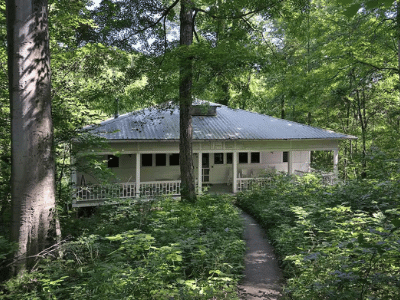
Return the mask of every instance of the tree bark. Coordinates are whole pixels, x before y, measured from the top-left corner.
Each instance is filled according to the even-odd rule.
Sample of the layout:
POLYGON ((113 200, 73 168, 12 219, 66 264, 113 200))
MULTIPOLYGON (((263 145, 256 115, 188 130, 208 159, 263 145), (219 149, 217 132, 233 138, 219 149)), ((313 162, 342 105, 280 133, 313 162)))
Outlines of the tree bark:
POLYGON ((285 96, 283 93, 281 101, 281 119, 285 119, 286 115, 285 110, 285 96))
POLYGON ((180 110, 180 160, 181 182, 181 194, 182 198, 191 202, 195 202, 196 200, 195 184, 194 180, 193 163, 192 136, 192 118, 191 113, 192 99, 192 95, 191 91, 192 87, 193 69, 193 59, 190 48, 193 41, 193 9, 191 6, 191 2, 187 0, 181 0, 180 21, 180 45, 181 49, 180 70, 179 102, 180 110))
POLYGON ((396 20, 396 29, 398 52, 397 54, 398 70, 399 83, 398 84, 400 90, 400 0, 397 0, 396 3, 396 13, 397 11, 396 20))
POLYGON ((55 201, 55 168, 53 152, 53 129, 51 113, 51 80, 48 27, 48 5, 47 0, 6 0, 7 14, 8 56, 11 115, 12 169, 11 179, 12 199, 12 212, 11 237, 13 241, 18 242, 19 247, 15 255, 14 274, 22 273, 30 268, 34 262, 33 257, 49 245, 50 229, 54 229, 55 201))
POLYGON ((367 177, 367 164, 366 157, 367 151, 366 147, 367 135, 367 128, 368 122, 366 116, 366 110, 365 101, 366 103, 364 92, 360 97, 360 93, 358 89, 356 90, 357 110, 358 116, 361 128, 362 142, 362 160, 361 164, 362 164, 361 178, 364 179, 367 177))

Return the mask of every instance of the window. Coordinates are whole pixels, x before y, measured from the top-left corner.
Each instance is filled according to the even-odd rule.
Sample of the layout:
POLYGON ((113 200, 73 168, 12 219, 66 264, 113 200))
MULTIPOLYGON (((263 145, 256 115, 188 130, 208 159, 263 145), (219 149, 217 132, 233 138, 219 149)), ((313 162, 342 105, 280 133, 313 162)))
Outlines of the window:
POLYGON ((108 168, 118 168, 119 166, 119 157, 112 155, 108 155, 108 165, 107 163, 108 168))
POLYGON ((252 152, 251 155, 251 163, 260 163, 260 152, 252 152))
POLYGON ((166 166, 166 154, 156 154, 156 166, 166 166))
POLYGON ((223 154, 224 153, 214 153, 214 164, 222 164, 224 163, 223 154))
POLYGON ((149 166, 151 167, 153 165, 152 160, 152 154, 142 154, 142 158, 141 156, 142 162, 142 166, 145 167, 149 166))
POLYGON ((169 157, 169 162, 170 166, 176 166, 180 164, 179 155, 180 154, 170 154, 169 157))
POLYGON ((226 159, 226 163, 228 164, 232 164, 233 162, 233 153, 227 153, 226 159))
POLYGON ((283 162, 288 162, 289 158, 289 152, 285 151, 284 153, 283 151, 283 162))
POLYGON ((246 152, 239 152, 239 163, 248 163, 248 153, 246 152))

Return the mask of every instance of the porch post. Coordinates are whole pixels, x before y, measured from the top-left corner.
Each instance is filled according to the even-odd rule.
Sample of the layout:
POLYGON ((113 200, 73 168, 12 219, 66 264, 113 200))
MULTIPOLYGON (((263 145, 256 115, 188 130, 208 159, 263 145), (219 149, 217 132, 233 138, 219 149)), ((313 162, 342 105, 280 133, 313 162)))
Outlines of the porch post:
MULTIPOLYGON (((70 165, 72 166, 71 171, 71 184, 73 193, 72 197, 72 201, 73 203, 76 201, 78 189, 77 188, 77 175, 75 165, 76 161, 74 156, 71 155, 70 158, 70 165)), ((66 205, 68 211, 69 209, 68 204, 67 206, 66 205)))
POLYGON ((232 186, 233 188, 232 192, 235 193, 237 192, 237 170, 238 156, 238 152, 234 151, 233 154, 233 162, 232 164, 233 168, 232 173, 233 182, 232 186))
POLYGON ((289 175, 293 174, 293 151, 288 151, 288 173, 289 175))
POLYGON ((202 194, 202 152, 199 152, 198 155, 198 193, 199 195, 202 194))
POLYGON ((141 155, 140 153, 136 153, 136 197, 139 197, 140 195, 140 173, 141 159, 141 155))
POLYGON ((339 151, 338 149, 334 149, 333 152, 333 172, 336 178, 338 177, 338 159, 339 151))
POLYGON ((75 166, 74 166, 76 162, 75 157, 71 156, 70 159, 70 164, 72 165, 71 172, 71 181, 73 189, 75 189, 77 185, 77 177, 76 170, 75 166))

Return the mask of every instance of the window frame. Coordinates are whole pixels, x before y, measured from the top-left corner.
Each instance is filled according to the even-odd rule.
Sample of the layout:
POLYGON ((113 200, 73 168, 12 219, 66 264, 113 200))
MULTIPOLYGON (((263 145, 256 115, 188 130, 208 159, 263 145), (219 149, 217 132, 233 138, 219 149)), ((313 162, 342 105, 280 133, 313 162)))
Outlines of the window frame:
POLYGON ((282 162, 285 163, 289 162, 289 151, 283 151, 283 153, 282 162))
POLYGON ((261 153, 259 152, 251 152, 250 155, 250 163, 255 164, 260 164, 261 162, 261 153), (253 161, 253 155, 257 155, 258 158, 257 161, 253 161))

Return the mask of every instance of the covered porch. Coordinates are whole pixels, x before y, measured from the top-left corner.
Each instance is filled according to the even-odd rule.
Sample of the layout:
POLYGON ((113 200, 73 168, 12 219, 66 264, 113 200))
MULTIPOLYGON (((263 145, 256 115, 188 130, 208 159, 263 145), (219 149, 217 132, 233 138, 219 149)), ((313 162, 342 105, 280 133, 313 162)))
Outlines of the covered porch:
MULTIPOLYGON (((208 193, 235 193, 247 190, 255 186, 265 186, 269 184, 271 179, 267 175, 272 172, 285 172, 300 175, 310 172, 310 151, 306 149, 264 149, 256 148, 251 150, 247 149, 222 149, 204 149, 204 151, 195 151, 193 165, 196 180, 197 194, 208 193)), ((119 178, 119 182, 103 185, 91 181, 82 183, 83 174, 72 173, 72 180, 75 184, 73 206, 78 207, 99 205, 110 199, 126 199, 142 197, 154 197, 162 195, 180 196, 181 183, 179 171, 179 154, 175 151, 165 151, 122 151, 117 164, 109 166, 119 178)), ((338 147, 320 150, 333 152, 333 172, 328 176, 331 183, 338 173, 338 147)), ((99 154, 109 158, 114 156, 109 152, 99 154)))

